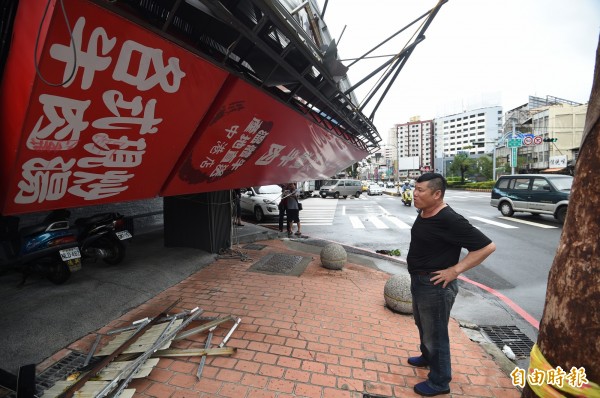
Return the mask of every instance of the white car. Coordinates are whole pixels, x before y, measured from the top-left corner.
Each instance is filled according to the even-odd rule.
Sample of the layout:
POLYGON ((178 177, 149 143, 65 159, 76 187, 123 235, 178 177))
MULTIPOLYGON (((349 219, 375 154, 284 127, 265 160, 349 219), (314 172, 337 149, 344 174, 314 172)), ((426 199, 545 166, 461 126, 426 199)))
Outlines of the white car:
POLYGON ((258 186, 242 189, 242 193, 240 201, 242 212, 247 213, 252 213, 255 219, 259 222, 263 221, 268 216, 279 216, 278 204, 281 198, 282 188, 277 185, 268 185, 266 186, 258 186))
POLYGON ((370 184, 367 190, 367 194, 370 195, 382 195, 383 193, 383 191, 381 187, 377 184, 370 184))
POLYGON ((394 182, 393 182, 390 181, 386 183, 386 188, 394 188, 395 186, 394 182))

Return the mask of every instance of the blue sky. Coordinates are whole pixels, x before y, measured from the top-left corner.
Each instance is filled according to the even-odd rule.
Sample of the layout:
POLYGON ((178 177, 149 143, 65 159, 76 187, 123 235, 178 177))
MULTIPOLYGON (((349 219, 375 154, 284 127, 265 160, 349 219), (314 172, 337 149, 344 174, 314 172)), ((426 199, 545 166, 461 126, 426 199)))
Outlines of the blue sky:
MULTIPOLYGON (((406 121, 417 114, 424 120, 484 106, 502 105, 504 112, 526 103, 529 95, 544 97, 549 95, 584 103, 588 102, 592 84, 596 50, 600 31, 600 0, 449 0, 441 9, 426 33, 426 39, 416 48, 375 116, 375 125, 385 141, 389 127, 406 121)), ((346 24, 346 28, 338 46, 339 54, 342 59, 359 56, 433 7, 437 0, 329 0, 324 19, 336 41, 346 24)), ((348 73, 351 81, 357 82, 387 59, 379 58, 374 60, 362 61, 352 67, 348 73)), ((396 53, 400 51, 413 33, 414 29, 399 36, 374 53, 379 55, 396 53)), ((367 91, 376 83, 375 78, 357 91, 359 100, 365 99, 367 91)), ((372 100, 364 112, 370 116, 369 106, 377 103, 372 100)), ((325 0, 318 0, 322 6, 325 0)))

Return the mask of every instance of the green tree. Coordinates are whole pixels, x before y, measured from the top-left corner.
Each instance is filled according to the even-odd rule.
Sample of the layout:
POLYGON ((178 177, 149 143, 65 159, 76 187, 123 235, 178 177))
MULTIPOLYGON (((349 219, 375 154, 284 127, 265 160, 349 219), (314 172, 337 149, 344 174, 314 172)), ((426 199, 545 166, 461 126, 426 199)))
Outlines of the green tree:
POLYGON ((468 153, 461 152, 454 156, 452 163, 450 167, 450 171, 454 174, 460 174, 461 179, 461 183, 464 183, 465 178, 465 174, 471 167, 474 161, 469 157, 468 153))
POLYGON ((491 180, 493 176, 493 163, 491 158, 487 155, 484 155, 474 160, 474 164, 471 170, 475 176, 481 176, 487 180, 491 180))

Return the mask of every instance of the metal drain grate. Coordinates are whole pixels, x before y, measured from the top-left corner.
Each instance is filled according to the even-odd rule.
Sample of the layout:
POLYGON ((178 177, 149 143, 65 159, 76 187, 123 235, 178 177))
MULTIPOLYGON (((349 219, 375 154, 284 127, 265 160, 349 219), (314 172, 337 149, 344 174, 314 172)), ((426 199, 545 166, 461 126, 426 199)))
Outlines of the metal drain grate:
POLYGON ((378 395, 374 395, 365 393, 363 394, 363 398, 390 398, 390 397, 378 395))
MULTIPOLYGON (((79 352, 73 351, 59 361, 55 363, 41 373, 36 375, 36 386, 37 396, 41 396, 43 392, 53 386, 58 381, 65 380, 67 376, 73 373, 83 366, 87 355, 79 352)), ((16 398, 16 393, 11 393, 6 396, 6 398, 16 398)), ((92 358, 89 365, 92 365, 101 358, 92 358)))
POLYGON ((294 276, 299 276, 304 272, 311 259, 300 256, 281 254, 268 254, 249 268, 250 271, 261 272, 271 274, 280 274, 294 276))
POLYGON ((514 353, 517 359, 521 359, 529 357, 531 349, 534 344, 528 337, 515 326, 480 326, 481 329, 498 348, 502 349, 505 345, 509 346, 514 353))
POLYGON ((266 245, 251 243, 252 244, 248 244, 242 247, 243 249, 252 250, 261 250, 266 247, 266 245))

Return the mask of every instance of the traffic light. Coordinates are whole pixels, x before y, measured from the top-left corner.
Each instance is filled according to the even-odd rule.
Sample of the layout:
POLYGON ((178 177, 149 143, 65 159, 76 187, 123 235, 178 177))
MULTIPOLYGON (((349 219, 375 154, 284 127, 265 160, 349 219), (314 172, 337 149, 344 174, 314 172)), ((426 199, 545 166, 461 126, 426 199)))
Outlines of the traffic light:
POLYGON ((556 138, 545 138, 544 137, 543 142, 556 142, 559 140, 556 138))
POLYGON ((509 162, 510 162, 510 155, 506 155, 506 161, 509 162))

